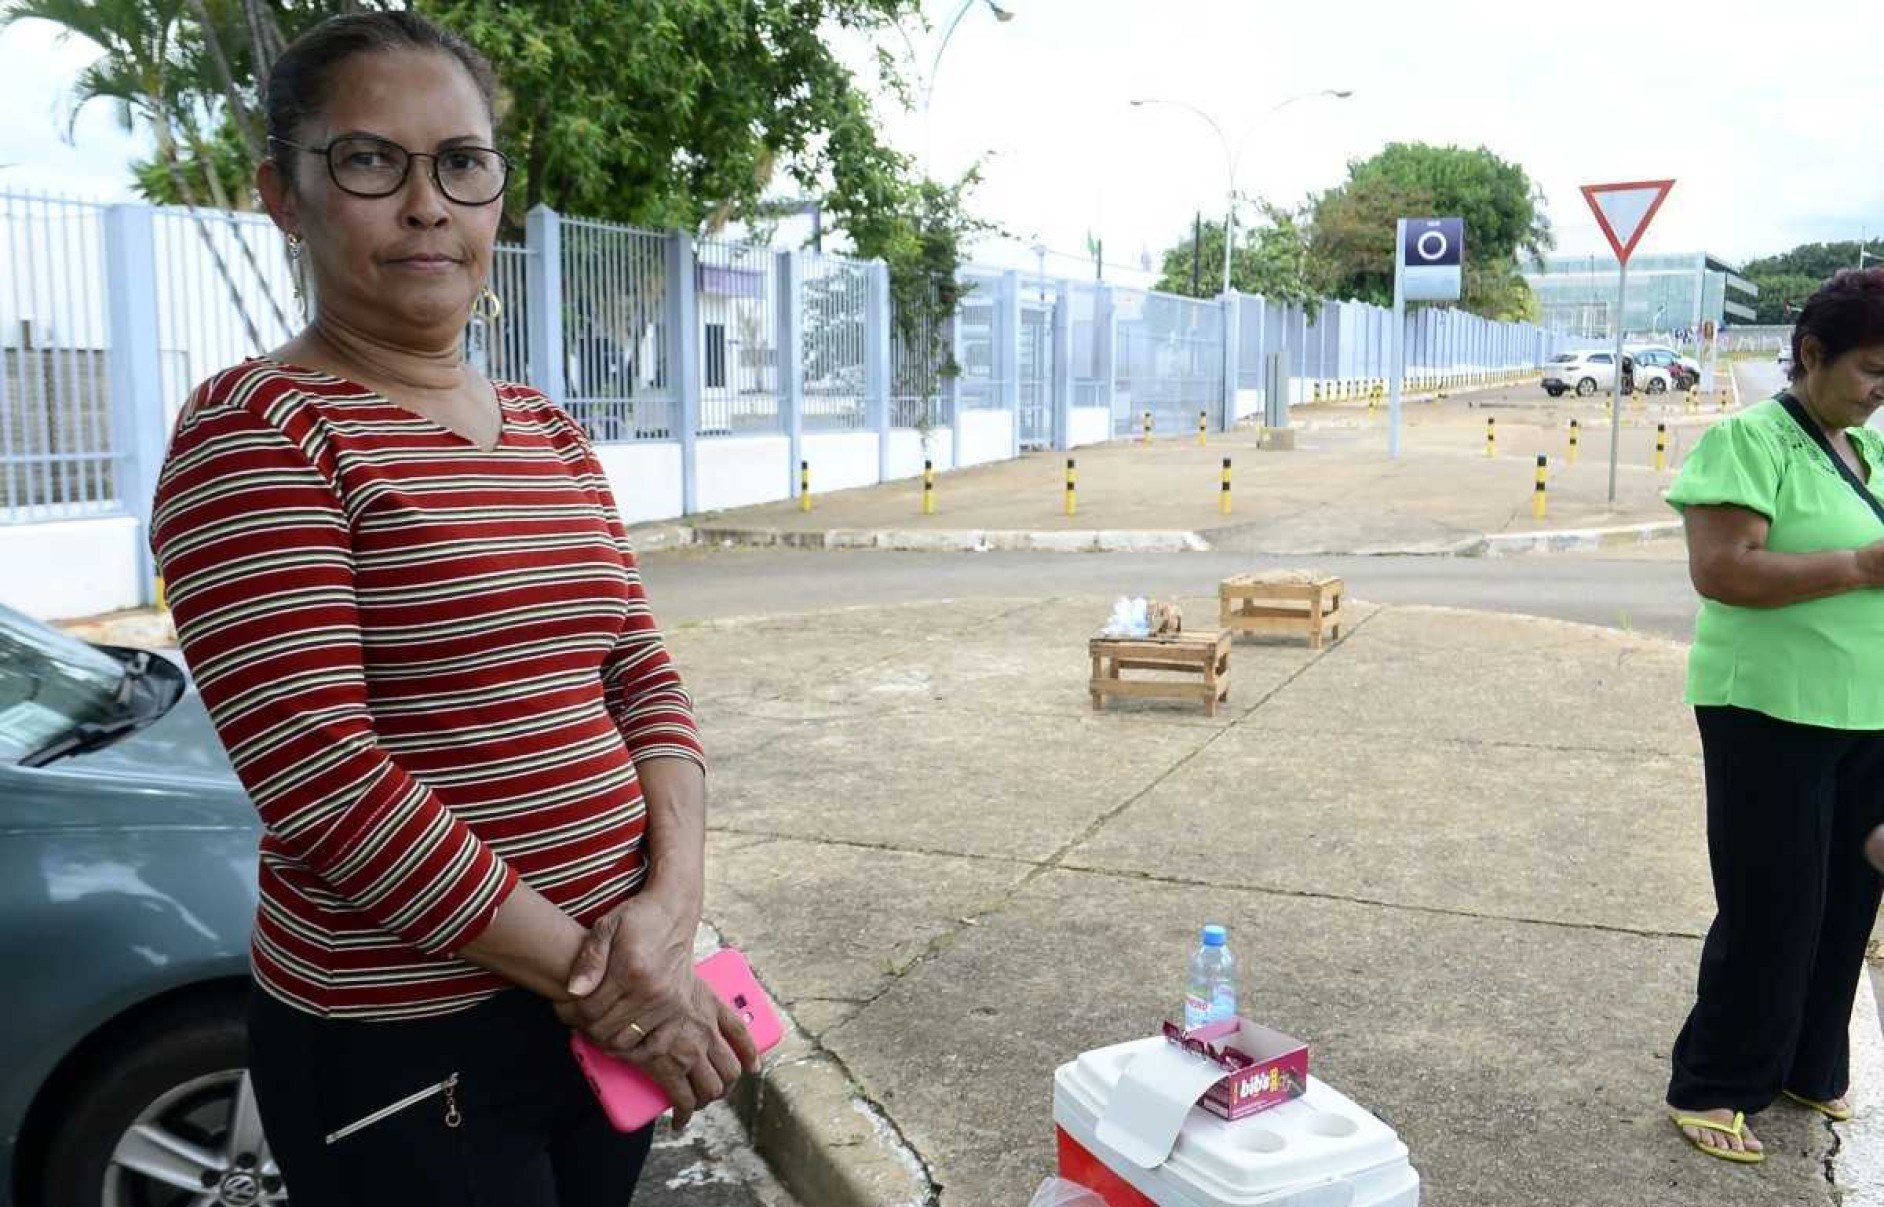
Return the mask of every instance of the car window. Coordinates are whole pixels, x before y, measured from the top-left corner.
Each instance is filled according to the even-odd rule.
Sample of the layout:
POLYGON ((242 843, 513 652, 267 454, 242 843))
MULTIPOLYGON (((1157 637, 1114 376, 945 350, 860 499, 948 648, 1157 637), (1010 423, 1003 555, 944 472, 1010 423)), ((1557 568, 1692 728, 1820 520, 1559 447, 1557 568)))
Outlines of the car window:
POLYGON ((0 608, 0 761, 17 761, 82 723, 107 719, 116 711, 118 687, 125 670, 116 660, 94 648, 11 611, 0 608))
POLYGON ((1589 358, 1591 363, 1608 365, 1613 363, 1613 358, 1611 354, 1605 353, 1592 354, 1589 358))
POLYGON ((1577 354, 1573 353, 1561 353, 1552 357, 1548 363, 1555 364, 1560 364, 1573 363, 1578 359, 1577 354))

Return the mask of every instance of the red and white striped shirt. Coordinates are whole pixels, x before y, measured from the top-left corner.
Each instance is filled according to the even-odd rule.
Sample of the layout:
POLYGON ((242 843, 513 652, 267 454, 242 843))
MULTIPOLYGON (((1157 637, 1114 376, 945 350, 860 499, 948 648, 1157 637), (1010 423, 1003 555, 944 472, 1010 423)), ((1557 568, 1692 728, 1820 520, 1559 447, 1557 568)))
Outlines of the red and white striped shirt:
POLYGON ((255 359, 200 385, 180 417, 158 487, 151 535, 185 655, 236 770, 264 821, 253 959, 257 980, 274 995, 318 1015, 388 1018, 441 1014, 471 1006, 507 983, 452 954, 480 934, 520 877, 586 926, 641 886, 645 813, 635 763, 671 755, 704 762, 691 706, 648 610, 636 563, 602 470, 575 423, 532 389, 499 384, 502 436, 491 452, 357 384, 295 366, 255 359))

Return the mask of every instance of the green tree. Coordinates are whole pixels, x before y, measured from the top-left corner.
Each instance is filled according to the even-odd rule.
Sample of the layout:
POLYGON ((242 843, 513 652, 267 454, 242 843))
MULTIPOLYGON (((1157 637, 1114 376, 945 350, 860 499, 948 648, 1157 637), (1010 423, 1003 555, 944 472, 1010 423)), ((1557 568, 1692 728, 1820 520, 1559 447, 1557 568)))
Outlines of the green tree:
POLYGON ((1484 148, 1470 150, 1416 143, 1391 143, 1368 160, 1351 162, 1345 183, 1318 196, 1311 205, 1310 261, 1313 273, 1329 294, 1386 305, 1392 302, 1396 219, 1417 216, 1460 216, 1466 231, 1462 307, 1492 318, 1513 319, 1535 317, 1535 304, 1522 277, 1523 268, 1555 245, 1539 190, 1521 166, 1504 160, 1484 148))
MULTIPOLYGON (((1270 300, 1317 306, 1321 297, 1311 271, 1309 231, 1299 216, 1269 203, 1259 205, 1264 224, 1251 228, 1239 219, 1231 265, 1231 285, 1239 292, 1261 295, 1270 300)), ((1215 297, 1221 287, 1224 238, 1224 223, 1204 221, 1198 240, 1193 229, 1163 253, 1158 290, 1189 296, 1215 297), (1201 261, 1193 272, 1193 245, 1195 241, 1201 261)))
MULTIPOLYGON (((1857 241, 1803 243, 1786 252, 1749 261, 1741 272, 1759 288, 1756 308, 1757 322, 1769 324, 1791 323, 1798 307, 1822 284, 1838 272, 1858 266, 1860 245, 1857 241)), ((1884 263, 1884 256, 1872 250, 1866 258, 1867 266, 1884 263)))
MULTIPOLYGON (((516 169, 507 204, 507 233, 514 238, 528 209, 540 203, 583 216, 711 234, 735 219, 763 218, 765 192, 781 180, 820 198, 824 212, 860 253, 889 261, 900 317, 936 330, 935 298, 949 299, 962 242, 980 228, 964 209, 973 174, 953 184, 920 181, 907 158, 881 140, 866 92, 823 40, 830 27, 873 35, 921 12, 917 0, 568 0, 552 5, 493 0, 417 0, 415 7, 461 33, 490 57, 502 83, 499 136, 516 169)), ((109 97, 145 119, 157 133, 156 153, 134 171, 142 194, 159 203, 248 207, 253 169, 265 147, 259 82, 288 40, 335 13, 406 6, 395 0, 0 0, 0 21, 45 18, 98 45, 104 54, 74 90, 77 104, 109 97)), ((890 55, 878 54, 879 80, 907 104, 908 92, 890 55)))

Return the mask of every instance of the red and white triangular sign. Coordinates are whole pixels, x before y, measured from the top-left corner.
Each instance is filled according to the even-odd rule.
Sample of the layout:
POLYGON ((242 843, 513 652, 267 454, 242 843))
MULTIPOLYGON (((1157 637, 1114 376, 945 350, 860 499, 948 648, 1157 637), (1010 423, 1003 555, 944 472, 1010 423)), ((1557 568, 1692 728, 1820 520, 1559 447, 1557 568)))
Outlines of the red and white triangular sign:
POLYGON ((1671 179, 1581 186, 1581 190, 1620 262, 1627 262, 1675 182, 1671 179))

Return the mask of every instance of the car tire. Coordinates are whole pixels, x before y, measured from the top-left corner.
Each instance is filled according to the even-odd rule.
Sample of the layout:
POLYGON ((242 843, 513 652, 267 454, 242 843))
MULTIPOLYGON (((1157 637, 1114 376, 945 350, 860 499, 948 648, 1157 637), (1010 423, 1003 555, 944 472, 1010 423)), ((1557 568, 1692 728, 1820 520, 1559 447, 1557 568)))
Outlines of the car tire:
POLYGON ((1597 389, 1597 384, 1592 377, 1584 377, 1576 383, 1576 393, 1578 397, 1587 397, 1594 394, 1597 389))
POLYGON ((1667 382, 1658 376, 1647 380, 1644 388, 1647 393, 1652 395, 1665 393, 1668 388, 1667 382))
POLYGON ((1557 387, 1546 387, 1547 394, 1553 398, 1561 397, 1566 392, 1564 387, 1559 386, 1557 387))
POLYGON ((42 1207, 101 1204, 105 1207, 127 1207, 153 1201, 189 1202, 220 1187, 233 1191, 227 1201, 286 1205, 286 1193, 265 1142, 251 1145, 253 1162, 244 1166, 229 1153, 233 1117, 247 1092, 245 1027, 239 998, 209 1006, 198 999, 188 1011, 172 1010, 151 1017, 90 1061, 71 1091, 47 1146, 39 1202, 42 1207), (154 1134, 181 1138, 223 1160, 215 1182, 204 1181, 192 1196, 119 1161, 157 1150, 141 1137, 154 1134))

